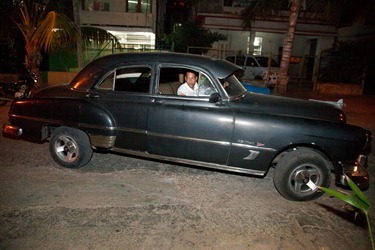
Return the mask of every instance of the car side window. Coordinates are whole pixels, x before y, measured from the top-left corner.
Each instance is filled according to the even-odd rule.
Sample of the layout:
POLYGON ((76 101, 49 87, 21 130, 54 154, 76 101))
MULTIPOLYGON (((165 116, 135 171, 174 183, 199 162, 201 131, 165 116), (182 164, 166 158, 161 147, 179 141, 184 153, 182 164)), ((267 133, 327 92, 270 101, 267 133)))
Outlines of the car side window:
POLYGON ((114 81, 115 77, 115 73, 114 71, 112 72, 106 76, 104 80, 99 84, 97 88, 99 89, 108 90, 113 90, 114 88, 114 81))
POLYGON ((172 67, 162 67, 164 68, 160 68, 160 72, 158 84, 156 93, 163 95, 177 95, 177 91, 179 87, 183 84, 184 80, 184 73, 180 68, 172 67))
POLYGON ((236 60, 235 64, 239 66, 243 66, 245 62, 245 57, 243 56, 236 56, 236 60))
POLYGON ((156 92, 161 95, 171 95, 189 97, 208 97, 211 93, 217 92, 214 87, 209 77, 203 73, 198 71, 186 68, 170 67, 164 67, 160 69, 159 83, 156 92), (186 78, 185 77, 188 72, 193 73, 196 78, 196 86, 194 86, 194 90, 186 90, 187 86, 186 78))
POLYGON ((149 93, 151 74, 151 68, 143 66, 137 67, 131 67, 119 68, 107 75, 103 81, 98 85, 98 89, 119 91, 122 92, 149 93))
POLYGON ((213 84, 208 76, 202 73, 200 73, 199 76, 198 85, 199 87, 198 92, 198 96, 201 96, 205 97, 209 96, 215 92, 217 92, 213 85, 213 84))

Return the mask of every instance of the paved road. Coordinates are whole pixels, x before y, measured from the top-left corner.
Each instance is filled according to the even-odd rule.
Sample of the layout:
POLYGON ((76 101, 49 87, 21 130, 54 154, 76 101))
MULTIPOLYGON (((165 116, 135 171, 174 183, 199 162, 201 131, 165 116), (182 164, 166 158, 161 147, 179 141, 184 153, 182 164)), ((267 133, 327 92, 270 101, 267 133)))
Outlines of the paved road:
MULTIPOLYGON (((88 166, 75 170, 63 169, 53 162, 48 152, 48 143, 38 144, 0 137, 0 249, 268 249, 369 249, 370 245, 365 219, 361 214, 355 220, 353 210, 339 201, 325 196, 315 201, 300 203, 287 201, 278 194, 272 183, 272 171, 264 178, 254 178, 247 176, 205 170, 197 168, 111 154, 95 154, 88 166)), ((347 104, 348 121, 365 127, 375 132, 375 97, 349 97, 344 99, 347 104)), ((372 186, 366 193, 371 200, 375 200, 375 163, 373 153, 370 160, 372 186)), ((9 106, 0 107, 0 123, 5 122, 9 106)), ((375 212, 372 207, 372 224, 375 225, 375 212)), ((335 96, 319 97, 335 101, 335 96)))

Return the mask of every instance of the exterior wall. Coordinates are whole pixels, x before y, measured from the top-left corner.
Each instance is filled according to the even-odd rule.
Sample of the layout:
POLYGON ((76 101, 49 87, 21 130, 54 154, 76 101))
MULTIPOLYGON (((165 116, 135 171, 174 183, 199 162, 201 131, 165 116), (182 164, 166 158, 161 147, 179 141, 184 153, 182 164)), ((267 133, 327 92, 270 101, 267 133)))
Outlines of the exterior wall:
POLYGON ((375 31, 375 24, 371 25, 354 25, 352 26, 339 29, 338 34, 338 40, 343 41, 357 41, 366 40, 370 41, 375 42, 375 35, 374 37, 375 31))
MULTIPOLYGON (((79 10, 79 20, 81 27, 96 27, 107 31, 116 37, 121 46, 117 46, 109 41, 101 44, 94 42, 86 45, 83 53, 84 65, 96 58, 101 56, 118 52, 131 51, 150 50, 155 49, 155 38, 156 32, 161 30, 157 26, 157 0, 142 0, 142 3, 147 2, 151 5, 145 5, 141 4, 141 6, 147 6, 140 9, 134 7, 137 1, 123 0, 82 0, 79 10), (126 9, 127 3, 132 4, 132 8, 126 9)), ((50 54, 49 69, 53 71, 69 71, 77 67, 76 57, 77 59, 76 51, 68 52, 65 51, 65 54, 56 56, 54 54, 50 54), (67 60, 74 57, 73 63, 67 60)), ((158 8, 164 10, 163 8, 158 8)))
POLYGON ((153 28, 153 22, 154 24, 153 18, 154 20, 153 14, 136 13, 116 12, 94 11, 81 11, 80 16, 82 25, 88 24, 93 25, 119 26, 130 27, 153 28))
POLYGON ((363 93, 363 87, 364 86, 355 84, 337 83, 323 83, 317 82, 315 85, 314 91, 321 94, 329 94, 350 95, 362 95, 363 93))
POLYGON ((47 74, 47 80, 46 78, 47 84, 48 86, 57 85, 68 83, 76 76, 77 72, 60 72, 48 71, 47 74))
POLYGON ((156 2, 151 0, 152 4, 149 9, 145 9, 140 13, 127 12, 126 8, 127 4, 127 0, 122 0, 90 1, 85 0, 81 10, 80 8, 80 18, 81 24, 102 25, 108 26, 113 25, 128 27, 152 27, 153 23, 152 24, 153 16, 151 13, 156 13, 156 2))
MULTIPOLYGON (((46 84, 47 86, 58 85, 66 83, 68 83, 76 76, 77 72, 62 72, 49 71, 45 72, 41 72, 42 74, 42 84, 46 84)), ((8 83, 13 83, 19 80, 21 75, 17 74, 0 74, 0 80, 5 82, 8 83)))
MULTIPOLYGON (((249 35, 251 31, 243 31, 241 25, 241 19, 232 15, 213 15, 205 13, 201 13, 200 20, 201 20, 200 24, 205 28, 211 31, 215 31, 228 36, 229 49, 234 50, 249 51, 247 37, 244 42, 244 37, 249 35)), ((287 22, 282 20, 276 21, 256 21, 253 26, 252 32, 255 32, 255 37, 263 37, 262 53, 269 54, 267 53, 278 54, 279 48, 283 46, 284 37, 287 30, 287 22)), ((296 37, 293 53, 302 54, 300 51, 304 49, 299 48, 299 46, 305 47, 304 40, 308 40, 313 38, 318 38, 318 47, 320 47, 319 42, 322 41, 333 41, 333 37, 337 36, 337 31, 335 27, 331 26, 315 24, 312 25, 304 24, 303 23, 297 26, 296 37)), ((323 43, 322 48, 326 46, 326 42, 323 43)), ((334 44, 330 42, 329 46, 334 44)))
POLYGON ((224 1, 222 0, 211 1, 200 0, 198 3, 197 9, 199 12, 212 13, 222 13, 223 11, 223 5, 224 1))
POLYGON ((13 83, 19 80, 19 75, 17 74, 0 74, 0 81, 2 81, 8 83, 13 83))
MULTIPOLYGON (((358 53, 363 55, 363 50, 367 51, 365 58, 362 60, 368 62, 363 73, 363 93, 368 94, 375 95, 375 70, 374 72, 375 64, 375 55, 373 47, 373 44, 375 44, 375 23, 370 21, 364 23, 360 22, 348 27, 346 27, 339 29, 338 42, 354 43, 363 44, 361 48, 358 48, 358 53)), ((360 44, 355 46, 361 46, 360 44)))
MULTIPOLYGON (((104 29, 114 31, 116 36, 122 32, 130 33, 133 32, 150 32, 154 34, 157 32, 157 5, 156 0, 148 0, 151 4, 150 6, 140 10, 143 12, 136 13, 134 9, 127 12, 126 8, 128 0, 113 0, 97 1, 91 2, 86 0, 85 3, 79 11, 81 26, 95 26, 104 29), (100 5, 95 7, 95 3, 100 5)), ((155 41, 153 41, 152 47, 155 47, 155 41)), ((159 9, 164 9, 160 7, 159 9)))
POLYGON ((230 30, 222 30, 216 29, 211 31, 216 32, 217 32, 226 36, 228 40, 222 41, 219 42, 227 44, 227 54, 237 53, 239 52, 243 54, 246 54, 246 49, 248 46, 248 41, 250 34, 249 32, 241 32, 230 30))
MULTIPOLYGON (((288 27, 289 11, 282 11, 279 16, 256 20, 252 25, 252 31, 243 31, 242 26, 242 21, 240 14, 244 7, 237 7, 238 3, 244 4, 244 1, 238 1, 232 6, 224 6, 224 0, 214 2, 207 0, 200 0, 196 12, 196 20, 203 27, 211 31, 223 34, 228 37, 227 41, 214 44, 213 49, 226 48, 226 53, 210 53, 218 55, 238 53, 253 53, 254 49, 252 44, 255 37, 262 37, 262 49, 261 53, 264 55, 271 55, 275 60, 280 62, 281 58, 280 54, 283 46, 284 38, 288 27), (224 45, 219 43, 225 43, 224 45)), ((314 80, 319 58, 321 51, 331 48, 334 42, 334 38, 337 37, 338 32, 335 26, 311 21, 307 14, 302 13, 299 22, 297 23, 295 39, 293 46, 292 56, 298 58, 298 61, 290 64, 289 73, 290 76, 308 76, 314 80), (314 47, 310 46, 314 43, 314 47)))
POLYGON ((274 59, 277 59, 277 55, 279 54, 279 47, 281 47, 283 46, 284 36, 283 34, 279 34, 262 32, 255 32, 255 37, 261 37, 263 41, 262 42, 262 54, 267 55, 269 55, 271 53, 273 55, 274 59))

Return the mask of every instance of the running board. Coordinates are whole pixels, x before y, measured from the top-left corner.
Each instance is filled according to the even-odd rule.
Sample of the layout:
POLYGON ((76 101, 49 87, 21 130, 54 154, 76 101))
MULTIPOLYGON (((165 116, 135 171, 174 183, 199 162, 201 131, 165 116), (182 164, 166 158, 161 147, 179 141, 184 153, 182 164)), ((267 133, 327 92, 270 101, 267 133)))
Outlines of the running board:
POLYGON ((266 171, 263 171, 248 169, 241 168, 218 164, 198 161, 172 157, 166 156, 162 156, 158 155, 150 154, 146 152, 136 151, 118 148, 113 148, 110 150, 115 152, 132 155, 149 158, 166 161, 178 163, 191 165, 203 167, 213 169, 227 171, 231 172, 248 174, 257 176, 261 176, 263 177, 266 173, 266 171))

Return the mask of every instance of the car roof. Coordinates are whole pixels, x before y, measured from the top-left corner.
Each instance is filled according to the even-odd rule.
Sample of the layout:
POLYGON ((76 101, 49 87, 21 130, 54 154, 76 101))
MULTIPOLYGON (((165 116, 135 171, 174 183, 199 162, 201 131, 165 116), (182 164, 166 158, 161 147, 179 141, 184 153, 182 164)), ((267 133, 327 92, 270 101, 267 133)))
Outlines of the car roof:
POLYGON ((176 53, 170 52, 137 52, 135 53, 119 53, 101 57, 93 61, 83 68, 71 82, 70 86, 74 88, 83 89, 88 89, 94 84, 95 76, 99 77, 111 68, 117 65, 132 63, 137 64, 144 62, 156 62, 172 64, 177 64, 200 68, 208 70, 215 76, 220 79, 225 78, 237 71, 242 69, 236 65, 225 60, 215 59, 209 57, 191 54, 176 53))

